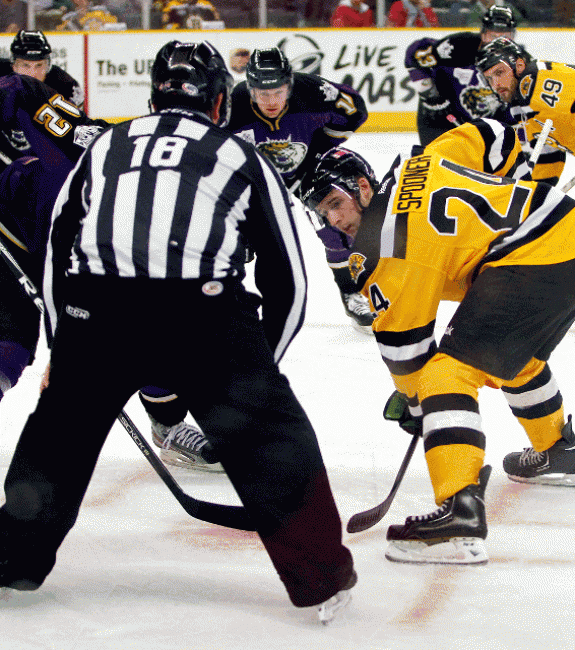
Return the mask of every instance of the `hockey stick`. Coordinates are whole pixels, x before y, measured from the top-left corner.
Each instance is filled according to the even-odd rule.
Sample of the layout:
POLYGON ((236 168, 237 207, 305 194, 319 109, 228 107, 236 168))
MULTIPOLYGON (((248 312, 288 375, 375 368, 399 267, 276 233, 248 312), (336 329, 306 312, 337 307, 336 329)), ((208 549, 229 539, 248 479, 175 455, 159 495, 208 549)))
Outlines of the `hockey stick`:
POLYGON ((2 152, 0 150, 0 161, 6 164, 6 165, 10 165, 13 162, 11 158, 10 158, 2 152))
POLYGON ((390 508, 411 460, 420 437, 414 435, 396 476, 395 481, 388 495, 384 501, 378 505, 368 510, 356 514, 351 517, 346 528, 347 532, 352 533, 361 532, 370 528, 376 524, 383 518, 390 508))
POLYGON ((528 161, 528 165, 532 171, 538 160, 551 130, 553 126, 553 122, 551 119, 547 119, 544 124, 541 131, 538 136, 537 142, 534 148, 528 161))
MULTIPOLYGON (((194 498, 183 491, 123 409, 117 418, 164 483, 187 513, 197 519, 235 529, 251 531, 255 530, 243 506, 231 506, 207 502, 194 498)), ((0 239, 0 254, 15 277, 43 315, 44 305, 36 287, 20 266, 0 239)))
POLYGON ((37 289, 34 284, 22 269, 18 263, 0 239, 0 253, 10 269, 22 287, 42 314, 44 313, 44 304, 37 289))
MULTIPOLYGON (((540 134, 539 134, 537 143, 529 159, 528 164, 532 171, 541 153, 543 147, 550 132, 554 122, 549 118, 545 123, 540 134)), ((560 192, 567 193, 575 186, 575 176, 560 188, 560 192)))
POLYGON ((575 175, 571 180, 566 183, 561 189, 562 192, 565 193, 569 192, 574 186, 575 188, 575 175))
POLYGON ((230 528, 249 531, 255 531, 243 506, 233 506, 216 504, 199 500, 185 493, 174 479, 163 463, 158 457, 128 415, 122 410, 118 418, 135 443, 176 499, 188 514, 198 519, 230 528))
MULTIPOLYGON (((530 167, 532 171, 541 153, 543 147, 553 125, 553 120, 547 119, 538 137, 538 140, 536 146, 533 151, 528 162, 529 167, 530 167)), ((575 176, 560 188, 560 192, 567 193, 575 186, 575 176)))

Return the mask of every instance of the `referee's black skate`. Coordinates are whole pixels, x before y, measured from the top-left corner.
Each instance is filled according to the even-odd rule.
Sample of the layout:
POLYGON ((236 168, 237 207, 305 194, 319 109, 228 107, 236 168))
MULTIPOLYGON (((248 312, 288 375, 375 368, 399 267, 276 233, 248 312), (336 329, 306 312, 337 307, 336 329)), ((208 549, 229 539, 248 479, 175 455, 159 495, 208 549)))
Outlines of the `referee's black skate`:
POLYGON ((346 314, 352 319, 352 325, 358 330, 367 333, 372 333, 372 325, 375 315, 371 312, 368 300, 361 293, 346 293, 340 292, 341 297, 346 314))
POLYGON ((390 525, 387 534, 387 539, 390 543, 386 551, 386 558, 392 561, 409 563, 458 564, 485 564, 489 559, 483 543, 487 536, 487 525, 484 498, 485 490, 492 468, 486 464, 479 473, 478 485, 469 485, 445 501, 438 510, 426 515, 408 517, 403 525, 390 525))
POLYGON ((323 625, 327 625, 335 618, 336 614, 350 603, 351 599, 351 589, 357 584, 357 572, 354 570, 346 586, 329 599, 318 606, 318 618, 323 625))
POLYGON ((184 421, 172 426, 167 426, 162 424, 149 415, 152 426, 152 437, 154 444, 162 449, 160 456, 166 464, 203 471, 221 473, 225 471, 217 459, 216 455, 212 447, 201 430, 184 421))
POLYGON ((548 485, 575 487, 575 434, 572 428, 571 414, 568 419, 561 432, 562 438, 546 451, 538 452, 531 448, 527 448, 520 452, 514 452, 505 456, 503 463, 503 468, 511 481, 548 485))
POLYGON ((32 525, 27 522, 20 522, 6 513, 3 507, 0 511, 0 595, 3 599, 7 599, 11 590, 26 591, 33 591, 39 588, 55 564, 56 554, 46 549, 44 544, 36 542, 43 538, 32 530, 32 525))

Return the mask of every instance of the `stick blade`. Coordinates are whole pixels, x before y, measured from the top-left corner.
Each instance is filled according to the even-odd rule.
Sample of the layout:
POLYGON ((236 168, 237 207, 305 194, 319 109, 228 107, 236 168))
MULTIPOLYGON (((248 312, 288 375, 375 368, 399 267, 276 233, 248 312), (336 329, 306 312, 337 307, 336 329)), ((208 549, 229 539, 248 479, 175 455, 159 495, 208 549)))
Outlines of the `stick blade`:
POLYGON ((346 529, 349 533, 361 532, 370 528, 376 524, 383 518, 390 508, 401 483, 419 440, 419 436, 413 436, 405 456, 399 469, 395 480, 390 492, 384 501, 371 509, 353 515, 348 522, 346 529))
POLYGON ((364 531, 372 527, 380 521, 387 512, 390 506, 385 502, 369 510, 353 515, 348 522, 346 529, 348 533, 355 533, 364 531))

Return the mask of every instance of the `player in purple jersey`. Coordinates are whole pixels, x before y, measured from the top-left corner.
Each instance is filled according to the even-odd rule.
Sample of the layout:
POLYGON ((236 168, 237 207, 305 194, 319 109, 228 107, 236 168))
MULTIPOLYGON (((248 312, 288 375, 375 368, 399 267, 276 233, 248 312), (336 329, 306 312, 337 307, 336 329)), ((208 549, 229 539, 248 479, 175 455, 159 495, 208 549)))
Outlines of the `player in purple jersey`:
POLYGON ((485 117, 492 117, 501 121, 508 121, 504 105, 493 91, 481 81, 475 68, 475 60, 479 49, 501 35, 514 40, 516 31, 516 22, 511 9, 494 5, 485 13, 480 33, 460 32, 449 35, 441 39, 425 38, 413 42, 406 51, 405 65, 408 70, 412 84, 419 94, 419 102, 417 116, 417 128, 422 146, 426 146, 437 137, 458 124, 485 117))
MULTIPOLYGON (((52 49, 45 36, 41 31, 34 31, 20 30, 10 45, 10 59, 0 59, 0 77, 14 73, 34 78, 46 84, 62 95, 64 99, 82 108, 84 99, 84 94, 79 83, 63 69, 51 62, 52 49)), ((29 142, 25 139, 21 130, 7 128, 3 125, 0 129, 0 171, 13 160, 23 156, 34 156, 29 142)))
MULTIPOLYGON (((235 87, 232 96, 232 117, 228 128, 255 146, 258 151, 270 159, 281 175, 289 190, 297 196, 300 182, 306 172, 313 169, 320 157, 331 148, 340 144, 352 135, 367 119, 366 105, 360 94, 347 85, 334 83, 316 75, 294 72, 285 54, 278 48, 254 50, 246 67, 246 80, 235 87)), ((370 333, 373 318, 366 300, 357 291, 348 271, 349 239, 315 223, 317 233, 324 244, 328 264, 332 271, 347 314, 357 328, 370 333)))
MULTIPOLYGON (((105 123, 91 121, 73 104, 35 78, 12 73, 0 79, 0 122, 6 130, 20 132, 35 155, 19 157, 7 165, 0 173, 0 239, 38 289, 42 284, 42 275, 52 208, 61 187, 90 137, 101 131, 105 123)), ((33 361, 39 334, 40 315, 37 308, 8 269, 4 262, 0 261, 0 284, 2 292, 0 311, 0 398, 16 384, 25 367, 33 361)))
MULTIPOLYGON (((0 173, 0 239, 38 289, 42 286, 42 275, 53 204, 69 173, 89 142, 109 124, 102 120, 91 120, 76 106, 40 80, 12 73, 0 79, 0 122, 8 129, 21 131, 35 155, 17 158, 0 173)), ((155 444, 162 447, 162 457, 166 462, 211 471, 223 471, 203 433, 183 420, 188 411, 170 390, 148 385, 142 391, 140 398, 152 422, 152 436, 155 444)), ((12 276, 4 263, 0 259, 0 286, 2 290, 2 302, 0 306, 0 401, 6 391, 16 384, 25 367, 33 361, 39 334, 39 311, 12 276)))

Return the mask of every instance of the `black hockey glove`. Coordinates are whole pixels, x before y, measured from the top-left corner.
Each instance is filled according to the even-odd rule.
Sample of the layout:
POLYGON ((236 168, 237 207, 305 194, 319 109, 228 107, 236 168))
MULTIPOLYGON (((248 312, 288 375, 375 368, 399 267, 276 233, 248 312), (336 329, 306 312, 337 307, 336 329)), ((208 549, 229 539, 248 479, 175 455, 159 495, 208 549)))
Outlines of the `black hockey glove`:
POLYGON ((430 118, 437 120, 441 120, 443 118, 453 122, 454 119, 453 108, 451 101, 442 97, 434 86, 425 91, 420 93, 421 104, 429 114, 430 118))
POLYGON ((412 416, 409 410, 408 400, 407 396, 395 390, 385 405, 383 415, 385 420, 395 421, 405 431, 414 436, 422 436, 422 417, 416 417, 412 416))
POLYGON ((422 100, 422 104, 426 110, 430 112, 435 116, 439 116, 446 115, 452 112, 451 110, 452 106, 451 102, 440 97, 432 98, 426 100, 422 100))

